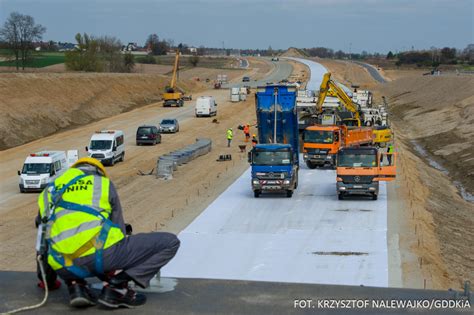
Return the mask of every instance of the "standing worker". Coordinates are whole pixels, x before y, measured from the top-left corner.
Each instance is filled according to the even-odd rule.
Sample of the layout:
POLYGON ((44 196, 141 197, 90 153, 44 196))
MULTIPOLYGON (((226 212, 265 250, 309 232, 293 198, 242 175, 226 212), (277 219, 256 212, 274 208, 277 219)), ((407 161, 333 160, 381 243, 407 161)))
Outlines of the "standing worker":
POLYGON ((248 124, 246 124, 243 129, 243 130, 245 137, 245 142, 248 142, 250 138, 250 125, 248 124))
POLYGON ((393 144, 390 144, 387 149, 387 154, 388 152, 387 157, 389 166, 393 165, 392 164, 392 155, 394 151, 394 149, 393 144))
POLYGON ((227 139, 228 143, 227 147, 230 147, 233 137, 233 132, 232 128, 228 128, 230 129, 227 129, 227 139))
POLYGON ((132 290, 127 284, 132 281, 142 288, 148 287, 150 281, 175 255, 181 243, 174 234, 161 232, 145 233, 127 236, 120 202, 116 189, 108 177, 102 164, 98 160, 91 158, 81 158, 67 171, 44 189, 38 200, 39 212, 36 222, 42 232, 38 248, 46 274, 46 279, 41 278, 42 284, 54 289, 57 274, 63 279, 68 287, 71 307, 93 306, 97 302, 108 308, 133 307, 145 304, 146 296, 132 290), (97 277, 106 282, 98 299, 91 294, 85 279, 90 277, 97 277))
POLYGON ((252 135, 252 141, 251 139, 252 145, 254 148, 258 143, 258 141, 255 134, 252 135))

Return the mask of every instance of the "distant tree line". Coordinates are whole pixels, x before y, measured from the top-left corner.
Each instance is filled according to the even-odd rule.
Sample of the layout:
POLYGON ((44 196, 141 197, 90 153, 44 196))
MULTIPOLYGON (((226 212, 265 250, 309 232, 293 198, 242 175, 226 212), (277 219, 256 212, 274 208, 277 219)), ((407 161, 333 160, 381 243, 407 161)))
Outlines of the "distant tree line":
POLYGON ((429 50, 413 51, 402 52, 394 55, 390 50, 386 57, 388 59, 397 59, 396 64, 399 66, 405 64, 414 64, 418 66, 431 66, 436 67, 442 64, 465 64, 474 65, 474 45, 470 44, 464 50, 458 50, 454 48, 446 47, 439 49, 433 47, 429 50))
POLYGON ((85 33, 83 35, 79 33, 75 35, 76 43, 76 49, 65 53, 65 65, 68 70, 92 72, 131 72, 135 65, 134 56, 129 53, 122 54, 121 50, 122 44, 116 37, 104 36, 96 38, 85 33))

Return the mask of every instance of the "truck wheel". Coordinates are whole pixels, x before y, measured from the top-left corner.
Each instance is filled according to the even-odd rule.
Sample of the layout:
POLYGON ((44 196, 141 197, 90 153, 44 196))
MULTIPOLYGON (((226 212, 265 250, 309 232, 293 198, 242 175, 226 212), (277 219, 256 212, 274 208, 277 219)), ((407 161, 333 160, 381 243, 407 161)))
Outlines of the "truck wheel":
POLYGON ((339 193, 338 196, 338 200, 343 200, 344 198, 344 194, 343 193, 339 193))
POLYGON ((372 195, 372 200, 377 200, 378 199, 378 195, 374 193, 372 195))
POLYGON ((309 161, 306 161, 306 163, 307 167, 311 169, 315 169, 316 167, 316 165, 309 161))
POLYGON ((293 191, 291 190, 287 190, 286 195, 288 198, 291 198, 293 194, 293 191))
POLYGON ((254 197, 257 198, 259 197, 261 192, 259 190, 255 190, 254 193, 254 197))
POLYGON ((124 158, 125 154, 124 151, 121 155, 120 162, 124 162, 124 158))

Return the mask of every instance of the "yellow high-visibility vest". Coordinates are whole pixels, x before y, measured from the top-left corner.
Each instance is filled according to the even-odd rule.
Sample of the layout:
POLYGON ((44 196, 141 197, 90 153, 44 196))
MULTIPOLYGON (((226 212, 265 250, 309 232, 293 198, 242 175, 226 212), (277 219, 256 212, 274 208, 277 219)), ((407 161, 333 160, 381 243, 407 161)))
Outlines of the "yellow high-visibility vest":
MULTIPOLYGON (((122 240, 125 237, 119 226, 112 226, 105 240, 102 244, 98 241, 98 236, 102 229, 103 221, 99 216, 81 211, 68 209, 58 206, 53 209, 54 212, 49 223, 49 229, 48 238, 50 247, 57 253, 63 256, 66 264, 71 265, 74 259, 94 254, 98 248, 106 249, 122 240)), ((87 206, 99 212, 103 217, 108 219, 112 210, 109 200, 110 179, 96 175, 87 175, 68 187, 64 192, 62 196, 62 201, 78 205, 87 206)), ((58 191, 78 176, 84 175, 83 171, 75 168, 71 168, 54 181, 54 187, 58 191)), ((47 187, 40 195, 38 201, 41 218, 45 215, 46 210, 48 214, 50 208, 53 204, 51 188, 47 187)), ((60 269, 64 266, 59 263, 50 253, 48 256, 48 262, 54 270, 60 269)))

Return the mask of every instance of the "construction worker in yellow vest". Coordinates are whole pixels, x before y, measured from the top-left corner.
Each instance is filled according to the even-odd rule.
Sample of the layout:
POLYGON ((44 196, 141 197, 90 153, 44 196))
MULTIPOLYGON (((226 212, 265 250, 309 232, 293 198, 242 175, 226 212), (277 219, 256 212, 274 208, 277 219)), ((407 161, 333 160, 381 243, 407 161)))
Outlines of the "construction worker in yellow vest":
POLYGON ((394 149, 393 144, 390 144, 387 149, 387 153, 389 153, 389 154, 387 154, 388 165, 392 165, 392 157, 393 151, 394 153, 394 149), (392 153, 391 155, 390 153, 392 153))
POLYGON ((228 128, 230 129, 227 129, 227 142, 228 140, 227 146, 230 147, 233 137, 233 132, 232 128, 228 128))
POLYGON ((94 306, 97 302, 108 308, 126 307, 130 308, 145 304, 146 296, 132 290, 128 285, 129 281, 133 281, 139 286, 145 288, 158 271, 174 257, 179 247, 180 243, 176 236, 170 233, 145 233, 128 236, 118 195, 113 184, 109 179, 103 166, 98 160, 91 158, 81 158, 67 171, 44 189, 38 200, 39 212, 36 222, 40 230, 37 249, 46 272, 46 279, 40 278, 48 288, 57 288, 57 275, 65 281, 70 295, 70 305, 74 307, 94 306), (97 277, 106 282, 98 298, 92 294, 85 279, 90 277, 97 277))

